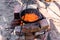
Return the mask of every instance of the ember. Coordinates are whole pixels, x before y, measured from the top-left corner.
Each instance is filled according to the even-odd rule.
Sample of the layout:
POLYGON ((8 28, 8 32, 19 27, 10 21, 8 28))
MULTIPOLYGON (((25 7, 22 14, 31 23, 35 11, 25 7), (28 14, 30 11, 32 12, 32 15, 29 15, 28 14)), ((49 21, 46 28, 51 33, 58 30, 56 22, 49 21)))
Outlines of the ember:
POLYGON ((28 22, 32 22, 38 20, 38 16, 36 14, 32 13, 28 13, 23 16, 22 17, 23 20, 28 22))

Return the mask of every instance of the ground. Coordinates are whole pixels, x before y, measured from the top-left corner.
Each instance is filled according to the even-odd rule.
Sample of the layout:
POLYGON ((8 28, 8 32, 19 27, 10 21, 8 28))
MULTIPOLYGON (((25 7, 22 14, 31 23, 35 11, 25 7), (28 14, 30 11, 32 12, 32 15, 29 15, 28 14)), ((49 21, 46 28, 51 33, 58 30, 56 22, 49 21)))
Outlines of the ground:
MULTIPOLYGON (((10 3, 11 5, 9 5, 8 0, 6 1, 5 0, 0 0, 0 28, 2 24, 4 26, 4 28, 8 26, 4 26, 4 24, 9 23, 13 20, 13 7, 12 7, 13 5, 10 3), (1 18, 3 19, 1 20, 1 18), (8 4, 7 3, 8 3, 8 4)), ((57 17, 58 18, 57 20, 54 19, 55 21, 52 20, 50 20, 51 31, 49 32, 50 33, 51 40, 60 40, 60 27, 59 27, 60 26, 60 22, 58 21, 58 19, 60 20, 59 17, 57 17), (52 21, 54 22, 52 23, 52 21), (56 23, 55 21, 57 21, 56 23), (55 23, 53 24, 53 23, 55 23), (55 24, 57 24, 55 25, 55 24), (56 26, 56 25, 58 25, 56 26)), ((52 17, 55 16, 56 17, 54 13, 51 14, 51 11, 49 9, 47 9, 49 13, 50 12, 50 15, 52 15, 52 17), (54 15, 53 14, 54 14, 54 15)), ((53 10, 56 10, 51 6, 53 10)), ((56 12, 58 12, 57 9, 56 12)), ((0 31, 0 34, 1 34, 1 31, 0 31)), ((2 40, 1 38, 0 40, 2 40)), ((4 38, 3 40, 5 40, 4 38)), ((46 14, 45 15, 47 16, 46 14)), ((50 18, 53 19, 53 18, 50 18)), ((14 0, 15 1, 15 0, 14 0)), ((13 2, 12 2, 13 3, 13 2)), ((53 5, 53 4, 52 4, 53 5)), ((9 24, 8 24, 9 25, 9 24)))

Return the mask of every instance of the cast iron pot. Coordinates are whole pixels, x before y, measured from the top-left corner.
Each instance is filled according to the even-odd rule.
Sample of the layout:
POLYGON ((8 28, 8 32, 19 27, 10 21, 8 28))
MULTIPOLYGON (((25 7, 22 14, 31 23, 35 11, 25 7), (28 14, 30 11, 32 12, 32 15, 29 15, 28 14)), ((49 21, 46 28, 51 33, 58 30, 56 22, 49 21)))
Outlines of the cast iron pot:
POLYGON ((42 19, 42 15, 38 10, 34 9, 27 9, 23 10, 20 14, 20 18, 23 22, 27 23, 31 23, 36 22, 42 19), (28 22, 22 19, 22 16, 26 14, 27 13, 34 13, 39 17, 38 20, 32 22, 28 22))

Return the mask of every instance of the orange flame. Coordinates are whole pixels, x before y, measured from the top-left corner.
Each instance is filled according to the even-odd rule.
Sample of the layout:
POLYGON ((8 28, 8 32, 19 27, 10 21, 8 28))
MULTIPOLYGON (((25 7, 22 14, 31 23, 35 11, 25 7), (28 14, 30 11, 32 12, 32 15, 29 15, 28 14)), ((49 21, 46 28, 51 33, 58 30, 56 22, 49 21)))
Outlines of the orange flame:
POLYGON ((23 20, 28 22, 32 22, 38 20, 38 16, 36 14, 32 13, 28 13, 23 16, 22 17, 23 20))

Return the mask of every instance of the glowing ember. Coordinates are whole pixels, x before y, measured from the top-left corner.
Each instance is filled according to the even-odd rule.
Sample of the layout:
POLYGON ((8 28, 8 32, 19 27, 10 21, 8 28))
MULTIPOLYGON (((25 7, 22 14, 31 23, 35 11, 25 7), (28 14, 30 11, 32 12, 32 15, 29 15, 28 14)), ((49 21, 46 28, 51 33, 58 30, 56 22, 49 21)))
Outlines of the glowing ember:
POLYGON ((23 16, 22 17, 23 20, 28 22, 32 22, 38 20, 38 16, 36 14, 32 13, 28 13, 23 16))

